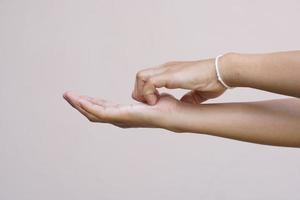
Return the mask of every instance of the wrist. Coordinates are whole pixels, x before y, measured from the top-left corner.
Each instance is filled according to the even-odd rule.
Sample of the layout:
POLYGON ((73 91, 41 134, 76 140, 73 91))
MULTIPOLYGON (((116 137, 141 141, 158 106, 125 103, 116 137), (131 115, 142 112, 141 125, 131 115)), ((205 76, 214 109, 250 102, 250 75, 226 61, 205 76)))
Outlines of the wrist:
POLYGON ((232 87, 239 87, 241 86, 240 82, 241 78, 241 74, 239 65, 239 61, 241 58, 241 54, 236 53, 232 52, 228 52, 230 53, 225 53, 219 60, 220 69, 219 69, 222 76, 223 81, 229 86, 232 87))

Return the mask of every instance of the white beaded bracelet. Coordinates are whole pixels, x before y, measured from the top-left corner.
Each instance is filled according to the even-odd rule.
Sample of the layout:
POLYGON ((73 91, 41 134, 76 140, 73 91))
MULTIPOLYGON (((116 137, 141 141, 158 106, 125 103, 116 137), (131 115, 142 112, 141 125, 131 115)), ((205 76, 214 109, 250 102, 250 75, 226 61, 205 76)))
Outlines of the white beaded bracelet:
POLYGON ((223 80, 220 73, 219 68, 219 58, 223 56, 224 55, 218 55, 215 59, 215 68, 216 70, 217 78, 225 88, 229 89, 233 89, 235 87, 231 87, 226 84, 223 80))

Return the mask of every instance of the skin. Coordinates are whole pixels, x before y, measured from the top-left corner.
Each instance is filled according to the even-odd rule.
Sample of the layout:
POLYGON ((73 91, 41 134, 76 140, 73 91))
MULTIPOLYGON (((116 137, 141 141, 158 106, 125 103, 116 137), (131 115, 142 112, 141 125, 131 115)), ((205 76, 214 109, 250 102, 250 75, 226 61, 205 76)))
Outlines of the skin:
POLYGON ((254 143, 290 147, 300 147, 300 101, 297 97, 300 97, 300 51, 292 51, 264 54, 245 54, 229 53, 220 58, 220 62, 222 78, 227 84, 233 87, 250 87, 291 96, 290 98, 274 100, 249 102, 208 104, 202 103, 208 99, 217 97, 225 92, 226 88, 217 80, 214 65, 214 59, 192 61, 170 62, 159 66, 145 69, 137 73, 132 97, 139 102, 128 105, 122 105, 97 98, 79 95, 72 92, 66 92, 63 96, 70 104, 92 122, 109 123, 122 128, 135 128, 139 127, 150 128, 163 128, 178 133, 200 133, 254 143), (159 87, 187 89, 191 90, 179 100, 167 93, 159 94, 158 89, 159 87))

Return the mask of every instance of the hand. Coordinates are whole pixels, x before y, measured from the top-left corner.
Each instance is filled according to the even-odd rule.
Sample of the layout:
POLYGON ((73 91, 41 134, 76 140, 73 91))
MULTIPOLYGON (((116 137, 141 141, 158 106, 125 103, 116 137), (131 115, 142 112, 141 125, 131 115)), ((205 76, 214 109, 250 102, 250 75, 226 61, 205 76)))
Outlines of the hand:
POLYGON ((217 79, 214 63, 214 59, 206 59, 208 60, 191 61, 169 62, 158 67, 149 68, 138 72, 136 75, 136 79, 134 89, 132 93, 132 98, 140 102, 145 102, 151 105, 153 105, 157 102, 159 95, 157 88, 165 87, 170 89, 179 88, 191 90, 180 99, 185 102, 196 103, 200 103, 208 99, 217 97, 223 93, 226 89, 217 79))
POLYGON ((79 96, 74 93, 70 92, 66 92, 63 96, 71 105, 92 122, 109 123, 122 128, 137 127, 162 128, 170 130, 176 132, 180 132, 176 128, 180 122, 180 117, 178 117, 185 103, 179 101, 171 95, 165 93, 161 94, 156 105, 152 106, 143 103, 139 103, 127 105, 122 105, 110 102, 102 99, 85 96, 79 96))

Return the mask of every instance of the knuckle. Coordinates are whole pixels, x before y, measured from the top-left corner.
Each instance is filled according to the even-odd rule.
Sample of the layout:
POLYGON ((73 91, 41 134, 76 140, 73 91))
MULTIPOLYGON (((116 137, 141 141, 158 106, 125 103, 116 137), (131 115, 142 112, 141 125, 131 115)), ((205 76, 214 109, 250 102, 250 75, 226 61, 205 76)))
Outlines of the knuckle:
POLYGON ((147 83, 150 85, 154 85, 155 83, 155 79, 151 77, 147 79, 147 83))
POLYGON ((175 88, 175 86, 174 82, 170 81, 167 81, 165 85, 165 87, 171 89, 175 88))
POLYGON ((139 70, 136 74, 136 78, 138 79, 142 79, 144 76, 144 72, 142 69, 140 72, 139 70))

